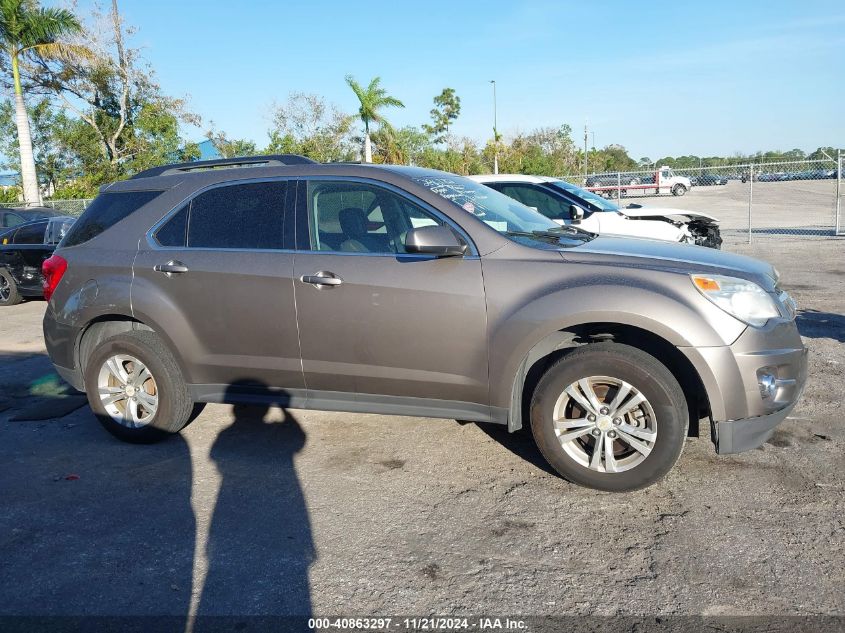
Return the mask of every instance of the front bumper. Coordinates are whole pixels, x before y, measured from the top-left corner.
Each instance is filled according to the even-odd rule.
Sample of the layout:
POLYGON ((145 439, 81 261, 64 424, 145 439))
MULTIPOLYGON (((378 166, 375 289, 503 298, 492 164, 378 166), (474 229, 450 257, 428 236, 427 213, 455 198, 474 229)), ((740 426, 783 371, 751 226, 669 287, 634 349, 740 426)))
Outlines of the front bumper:
POLYGON ((807 379, 807 351, 802 342, 794 321, 782 321, 762 329, 749 328, 729 347, 681 348, 698 372, 707 393, 713 425, 713 440, 719 454, 737 453, 758 447, 770 437, 775 427, 785 419, 797 404, 807 379), (771 375, 775 380, 775 390, 766 397, 762 394, 759 378, 760 371, 771 375))
POLYGON ((757 448, 770 438, 776 428, 788 415, 792 410, 797 402, 797 400, 785 408, 772 414, 750 418, 716 423, 714 440, 717 454, 729 454, 738 453, 757 448))

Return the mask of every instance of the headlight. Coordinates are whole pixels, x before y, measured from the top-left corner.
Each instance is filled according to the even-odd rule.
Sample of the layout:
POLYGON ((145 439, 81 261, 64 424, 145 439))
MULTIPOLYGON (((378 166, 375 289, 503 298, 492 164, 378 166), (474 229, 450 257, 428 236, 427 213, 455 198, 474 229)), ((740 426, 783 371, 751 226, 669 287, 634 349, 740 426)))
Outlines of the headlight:
POLYGON ((698 290, 709 300, 727 313, 752 326, 761 327, 766 323, 768 319, 781 316, 774 299, 765 290, 755 283, 742 279, 717 275, 706 276, 702 275, 691 275, 691 279, 698 290))

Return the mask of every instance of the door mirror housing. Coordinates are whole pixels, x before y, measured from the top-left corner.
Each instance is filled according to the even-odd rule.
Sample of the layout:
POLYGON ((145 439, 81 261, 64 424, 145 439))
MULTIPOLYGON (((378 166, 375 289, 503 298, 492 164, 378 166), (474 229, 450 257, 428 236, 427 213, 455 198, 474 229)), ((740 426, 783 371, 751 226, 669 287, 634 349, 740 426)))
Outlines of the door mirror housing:
POLYGON ((435 226, 426 226, 412 229, 407 232, 405 239, 405 249, 407 253, 432 255, 436 257, 463 256, 468 246, 460 242, 452 231, 446 226, 437 225, 435 226))
POLYGON ((584 210, 577 205, 573 204, 570 207, 570 219, 574 222, 579 222, 583 219, 584 215, 584 210))

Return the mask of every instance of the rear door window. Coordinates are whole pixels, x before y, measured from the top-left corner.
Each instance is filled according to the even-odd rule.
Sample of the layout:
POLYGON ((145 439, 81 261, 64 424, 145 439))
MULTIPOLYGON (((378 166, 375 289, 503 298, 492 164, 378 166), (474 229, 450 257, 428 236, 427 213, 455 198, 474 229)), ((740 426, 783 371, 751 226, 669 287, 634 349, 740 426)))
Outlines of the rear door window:
POLYGON ((61 243, 62 247, 75 246, 86 242, 96 237, 160 195, 162 191, 134 191, 130 192, 116 192, 100 194, 91 204, 69 231, 61 243))
POLYGON ((16 244, 43 244, 47 221, 43 221, 21 226, 16 232, 13 241, 16 244))
MULTIPOLYGON (((283 249, 284 204, 288 181, 263 182, 227 185, 215 188, 200 194, 191 201, 188 209, 187 244, 190 248, 234 249, 283 249)), ((178 241, 181 220, 178 212, 171 220, 177 224, 173 227, 166 226, 167 231, 163 237, 167 240, 178 241)))

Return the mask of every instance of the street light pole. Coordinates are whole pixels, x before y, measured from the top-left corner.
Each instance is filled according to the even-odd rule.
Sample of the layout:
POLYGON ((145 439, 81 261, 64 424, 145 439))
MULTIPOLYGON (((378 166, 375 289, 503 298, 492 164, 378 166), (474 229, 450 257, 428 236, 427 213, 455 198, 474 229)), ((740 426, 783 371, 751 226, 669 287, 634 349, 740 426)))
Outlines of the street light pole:
POLYGON ((584 151, 583 172, 583 176, 586 183, 587 170, 588 140, 588 131, 587 122, 585 119, 584 134, 584 151))
POLYGON ((498 174, 498 144, 497 121, 497 108, 496 85, 496 80, 489 80, 493 87, 493 100, 494 120, 493 124, 494 138, 494 174, 498 174))

